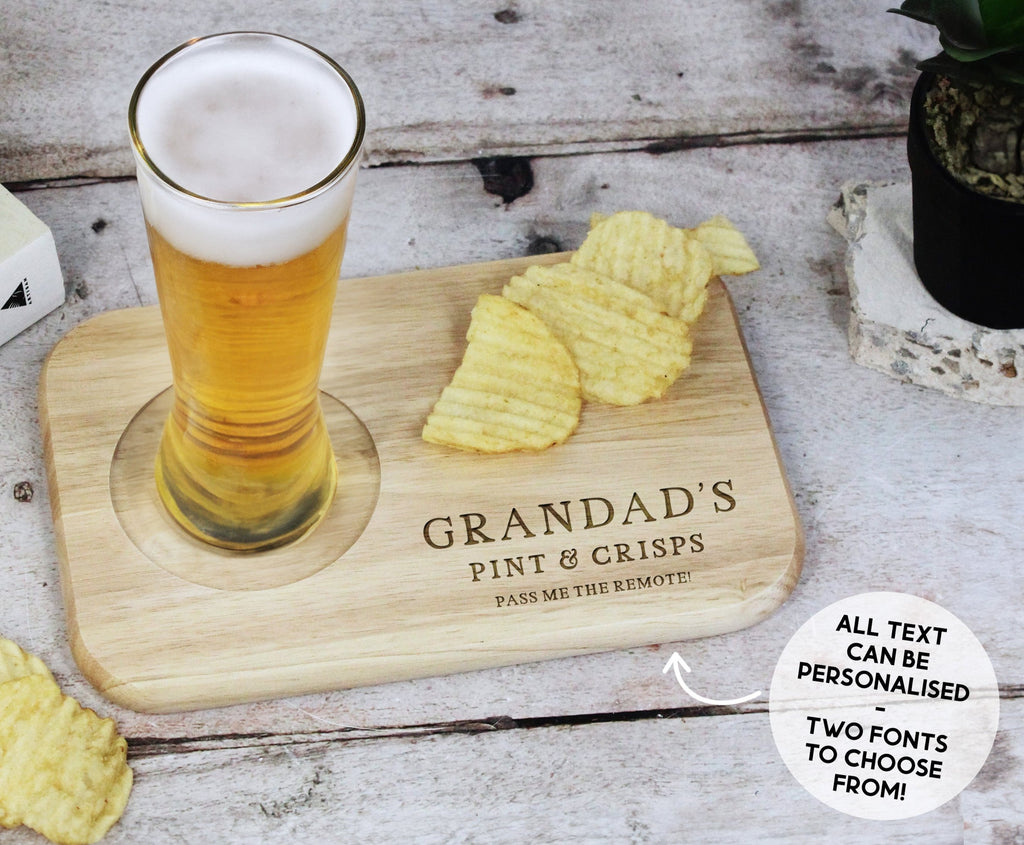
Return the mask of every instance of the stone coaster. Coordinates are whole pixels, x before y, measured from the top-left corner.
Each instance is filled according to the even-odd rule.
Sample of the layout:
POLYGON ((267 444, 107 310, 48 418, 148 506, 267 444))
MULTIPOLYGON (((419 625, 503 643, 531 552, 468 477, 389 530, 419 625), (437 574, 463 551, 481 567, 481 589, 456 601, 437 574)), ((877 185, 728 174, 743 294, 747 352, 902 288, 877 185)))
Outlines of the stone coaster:
POLYGON ((913 234, 910 184, 847 183, 842 188, 840 198, 830 211, 827 220, 848 242, 846 264, 851 304, 849 339, 851 355, 857 363, 909 383, 936 389, 955 397, 996 405, 1024 406, 1024 329, 998 331, 958 318, 936 302, 919 281, 913 262, 913 234))

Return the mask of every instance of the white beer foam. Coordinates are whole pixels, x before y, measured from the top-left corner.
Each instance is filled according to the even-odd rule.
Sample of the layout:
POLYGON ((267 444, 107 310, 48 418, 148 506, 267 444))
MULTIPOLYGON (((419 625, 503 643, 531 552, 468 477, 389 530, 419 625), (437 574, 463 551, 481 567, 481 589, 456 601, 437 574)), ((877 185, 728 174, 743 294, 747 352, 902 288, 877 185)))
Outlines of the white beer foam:
POLYGON ((285 261, 316 246, 341 223, 350 205, 358 162, 340 177, 343 183, 294 203, 261 207, 231 207, 223 204, 275 202, 307 191, 329 176, 347 155, 356 139, 359 119, 355 100, 345 80, 323 58, 296 42, 259 34, 237 34, 198 41, 165 61, 144 84, 136 106, 136 134, 151 162, 177 185, 212 202, 197 201, 168 186, 139 159, 139 186, 148 222, 177 248, 202 259, 240 266, 285 261))

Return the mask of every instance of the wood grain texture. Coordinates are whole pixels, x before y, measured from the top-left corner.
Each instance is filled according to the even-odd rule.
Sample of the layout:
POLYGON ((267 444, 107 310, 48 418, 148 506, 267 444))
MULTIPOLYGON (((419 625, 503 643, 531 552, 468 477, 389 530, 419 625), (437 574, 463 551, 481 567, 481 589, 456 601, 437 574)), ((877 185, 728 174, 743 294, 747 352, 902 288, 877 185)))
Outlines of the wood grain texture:
MULTIPOLYGON (((963 798, 922 817, 892 822, 871 822, 831 811, 800 790, 776 756, 764 711, 692 718, 669 712, 648 721, 619 720, 531 726, 515 723, 464 725, 461 730, 361 736, 348 741, 310 736, 291 738, 288 746, 239 739, 230 747, 184 750, 137 747, 138 787, 121 829, 112 830, 109 844, 209 836, 210 818, 229 819, 237 842, 283 841, 372 843, 406 842, 424 845, 447 842, 523 843, 524 833, 543 843, 657 843, 818 842, 824 827, 832 841, 911 845, 925 841, 949 845, 964 841, 960 803, 1005 813, 992 799, 1000 769, 995 764, 963 798), (169 807, 160 790, 193 798, 169 807), (233 771, 232 791, 225 795, 218 772, 233 771)), ((1016 731, 1024 711, 1019 702, 1006 714, 1007 729, 1016 731)), ((977 841, 999 845, 1013 838, 988 837, 979 829, 977 841)))
MULTIPOLYGON (((791 598, 773 615, 749 629, 706 638, 186 713, 143 714, 110 704, 83 677, 70 653, 38 423, 37 388, 44 356, 71 327, 107 310, 156 303, 156 294, 133 182, 71 182, 18 194, 54 230, 70 295, 62 309, 0 348, 0 584, 0 630, 44 657, 67 690, 119 723, 140 777, 125 820, 107 839, 116 842, 195 840, 322 843, 354 831, 349 841, 523 841, 548 831, 561 842, 684 841, 692 824, 710 841, 807 842, 825 831, 841 842, 964 842, 1006 844, 1024 824, 1018 797, 1024 771, 1023 697, 1024 661, 1018 611, 1024 592, 1021 464, 1008 448, 1020 435, 1021 411, 968 404, 886 378, 850 361, 846 337, 849 304, 842 265, 844 242, 824 220, 845 179, 906 180, 905 146, 898 137, 683 150, 656 156, 639 153, 557 156, 533 161, 534 190, 509 205, 487 193, 473 164, 371 168, 362 174, 343 273, 356 277, 515 256, 555 244, 578 245, 593 210, 645 207, 684 226, 723 211, 747 233, 764 266, 758 274, 727 280, 807 536, 804 570, 791 598), (1001 727, 989 762, 959 800, 903 823, 872 823, 844 816, 815 801, 780 767, 762 704, 745 705, 744 715, 706 710, 660 670, 676 649, 693 669, 693 689, 724 699, 768 687, 778 655, 797 626, 835 599, 872 589, 897 589, 936 600, 971 626, 990 654, 1002 689, 1001 727), (30 501, 13 494, 22 481, 35 490, 30 501), (539 777, 556 785, 541 793, 529 786, 539 777), (621 810, 614 821, 594 809, 606 806, 621 810), (623 760, 636 761, 623 779, 623 760)), ((28 831, 1 831, 2 843, 37 843, 28 831)))
POLYGON ((749 626, 776 610, 795 586, 804 553, 801 531, 728 294, 717 280, 696 332, 693 365, 662 400, 631 409, 588 404, 580 427, 567 444, 535 455, 480 456, 424 444, 419 436, 424 418, 461 357, 469 311, 481 292, 498 292, 509 276, 542 259, 528 258, 347 281, 340 287, 321 386, 327 395, 342 399, 369 431, 379 462, 379 497, 365 530, 345 524, 343 508, 306 540, 264 555, 228 555, 192 542, 149 546, 132 523, 155 502, 143 482, 134 496, 109 493, 118 462, 134 462, 127 475, 146 480, 153 453, 116 451, 133 416, 170 382, 158 310, 153 308, 109 312, 76 328, 50 354, 41 380, 41 413, 72 648, 84 673, 107 697, 136 709, 155 711, 209 707, 274 696, 370 684, 714 634, 749 626), (337 542, 342 552, 311 568, 309 559, 337 542), (386 332, 401 342, 380 344, 386 332))
POLYGON ((789 138, 899 133, 905 125, 915 61, 936 51, 928 28, 886 14, 887 0, 819 0, 815 2, 705 3, 656 0, 639 6, 608 0, 551 4, 532 0, 502 3, 403 0, 372 9, 358 0, 330 3, 295 0, 284 14, 276 4, 228 0, 190 5, 187 15, 171 0, 116 5, 98 0, 61 4, 59 14, 33 0, 8 0, 4 9, 5 57, 0 64, 0 182, 92 175, 115 176, 133 173, 126 128, 126 106, 137 79, 153 61, 190 37, 230 29, 280 30, 329 52, 352 73, 367 102, 369 128, 365 147, 370 163, 461 160, 485 156, 550 154, 648 148, 655 150, 789 138))
MULTIPOLYGON (((842 490, 861 484, 862 467, 871 465, 873 418, 855 409, 885 406, 925 417, 930 443, 950 442, 962 423, 927 397, 891 385, 850 361, 845 347, 841 258, 843 241, 821 218, 836 195, 832 174, 871 171, 894 178, 905 165, 897 142, 878 139, 841 143, 690 150, 659 156, 624 154, 555 157, 534 162, 535 188, 511 205, 487 194, 473 165, 372 168, 361 174, 343 274, 352 278, 515 256, 558 243, 569 249, 581 242, 591 211, 644 206, 684 226, 723 210, 750 236, 764 270, 727 281, 788 472, 805 528, 817 529, 795 595, 773 617, 741 633, 688 641, 683 652, 691 665, 715 666, 722 694, 765 687, 783 642, 807 615, 838 596, 861 589, 879 563, 879 555, 863 552, 861 532, 873 499, 864 492, 841 508, 842 490), (779 213, 767 213, 758 203, 783 171, 800 177, 777 193, 779 213), (809 364, 829 392, 823 396, 805 389, 809 364), (836 461, 833 444, 839 429, 849 460, 836 461)), ((69 290, 65 306, 0 349, 0 368, 8 386, 0 411, 7 440, 0 440, 0 460, 6 471, 0 483, 0 566, 12 592, 0 594, 5 628, 42 655, 78 697, 102 709, 112 707, 84 679, 70 654, 40 437, 37 398, 42 360, 70 328, 106 310, 156 303, 156 291, 134 182, 109 182, 22 191, 18 197, 54 228, 69 290), (29 480, 36 491, 31 503, 16 501, 10 487, 19 480, 29 480)), ((677 700, 659 672, 673 648, 669 642, 658 649, 633 649, 243 706, 155 717, 113 707, 130 734, 172 738, 265 731, 286 733, 323 724, 372 725, 458 720, 505 712, 525 716, 670 706, 677 700)), ((1014 422, 967 413, 968 424, 984 433, 983 456, 965 484, 974 502, 991 479, 983 470, 1014 422)), ((955 610, 981 628, 987 642, 1007 642, 1008 618, 992 614, 980 580, 976 589, 959 594, 955 610)), ((890 515, 892 537, 924 520, 930 503, 923 498, 890 515)), ((944 576, 938 568, 913 567, 915 582, 935 596, 944 576)), ((971 515, 985 534, 999 531, 1000 517, 978 507, 971 515)), ((1004 675, 1016 677, 1022 656, 1008 647, 1001 656, 1004 675)), ((897 561, 918 558, 909 528, 907 543, 896 549, 897 561)), ((903 455, 918 474, 929 464, 916 450, 903 455)), ((903 475, 903 462, 886 467, 886 484, 903 475)), ((1014 487, 1002 492, 1012 504, 1014 487)))

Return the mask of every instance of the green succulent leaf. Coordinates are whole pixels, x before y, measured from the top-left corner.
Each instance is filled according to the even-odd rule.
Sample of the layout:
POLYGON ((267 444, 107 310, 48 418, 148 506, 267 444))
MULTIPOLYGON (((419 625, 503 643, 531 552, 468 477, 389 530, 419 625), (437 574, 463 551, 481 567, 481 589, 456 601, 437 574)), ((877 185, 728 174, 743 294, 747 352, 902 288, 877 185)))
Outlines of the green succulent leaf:
POLYGON ((980 6, 980 0, 932 0, 932 7, 935 24, 944 40, 956 47, 964 50, 979 49, 987 46, 985 28, 980 6))
POLYGON ((983 22, 986 40, 989 45, 1011 48, 1024 46, 1024 5, 1018 0, 980 0, 980 10, 983 22))
POLYGON ((1015 85, 1024 85, 1024 54, 1017 52, 1012 52, 994 56, 986 62, 992 75, 1000 81, 1015 85))
POLYGON ((888 11, 893 13, 900 14, 918 21, 930 24, 935 25, 935 21, 932 10, 932 0, 905 0, 899 8, 890 8, 888 11))
POLYGON ((905 0, 899 8, 888 10, 936 27, 944 41, 960 51, 987 50, 996 48, 1009 49, 1024 46, 1024 4, 1019 0, 905 0))
POLYGON ((949 41, 942 35, 940 42, 945 52, 951 57, 957 61, 962 62, 974 62, 982 60, 1001 53, 1007 52, 1011 48, 1003 46, 995 46, 984 48, 978 48, 964 49, 949 41))
POLYGON ((1024 60, 1017 54, 1004 54, 987 59, 969 63, 959 62, 944 52, 918 63, 918 69, 967 82, 979 84, 988 84, 998 82, 1024 87, 1024 60))
POLYGON ((904 0, 900 7, 891 11, 934 26, 938 31, 943 54, 921 63, 919 68, 962 78, 985 81, 1001 81, 1016 85, 1024 84, 1024 2, 1020 0, 904 0))
POLYGON ((919 70, 945 76, 980 82, 990 81, 990 77, 985 72, 983 67, 972 67, 957 61, 944 51, 917 64, 919 70))

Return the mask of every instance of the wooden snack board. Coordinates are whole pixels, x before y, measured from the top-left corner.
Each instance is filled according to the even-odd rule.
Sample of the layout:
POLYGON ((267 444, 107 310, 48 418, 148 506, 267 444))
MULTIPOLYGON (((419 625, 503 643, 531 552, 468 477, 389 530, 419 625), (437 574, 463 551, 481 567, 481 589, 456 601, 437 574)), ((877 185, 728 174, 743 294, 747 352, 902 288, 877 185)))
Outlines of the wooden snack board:
POLYGON ((585 404, 579 429, 567 443, 538 454, 476 456, 426 444, 419 437, 423 421, 462 356, 471 307, 481 292, 499 292, 509 276, 532 263, 550 263, 565 256, 546 256, 350 280, 340 284, 321 385, 345 478, 344 505, 304 541, 265 555, 230 555, 189 540, 161 513, 151 489, 152 456, 171 378, 158 307, 104 313, 72 330, 54 349, 42 371, 41 414, 70 639, 75 658, 88 679, 109 699, 140 711, 165 712, 392 681, 710 635, 743 628, 768 616, 787 598, 798 578, 803 552, 802 532, 728 293, 717 279, 696 332, 692 366, 663 399, 630 409, 585 404))

